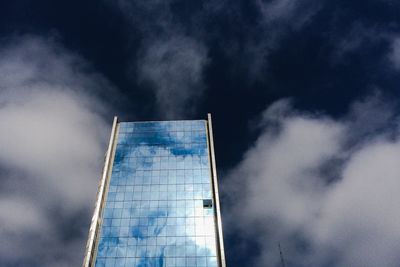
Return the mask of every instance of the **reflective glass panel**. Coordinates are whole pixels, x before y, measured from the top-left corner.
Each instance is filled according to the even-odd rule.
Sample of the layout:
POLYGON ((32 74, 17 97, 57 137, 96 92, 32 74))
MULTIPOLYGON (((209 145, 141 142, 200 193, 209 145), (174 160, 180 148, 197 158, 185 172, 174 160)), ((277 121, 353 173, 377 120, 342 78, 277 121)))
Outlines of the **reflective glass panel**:
POLYGON ((111 177, 107 190, 105 207, 102 213, 102 221, 98 243, 98 249, 95 267, 217 267, 216 229, 210 172, 209 154, 207 142, 206 121, 202 120, 188 121, 140 122, 120 123, 111 177))

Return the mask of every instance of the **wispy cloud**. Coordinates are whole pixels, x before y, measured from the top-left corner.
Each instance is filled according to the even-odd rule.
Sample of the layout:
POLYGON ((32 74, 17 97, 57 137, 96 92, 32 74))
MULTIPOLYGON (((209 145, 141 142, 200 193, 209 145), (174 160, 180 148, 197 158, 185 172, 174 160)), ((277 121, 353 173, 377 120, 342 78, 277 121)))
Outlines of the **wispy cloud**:
POLYGON ((167 40, 153 40, 143 50, 137 64, 140 80, 143 82, 149 82, 151 87, 155 90, 155 94, 158 106, 164 113, 166 117, 173 118, 183 114, 190 114, 196 106, 196 102, 201 98, 204 88, 202 77, 203 68, 207 62, 207 52, 204 46, 190 38, 176 35, 177 36, 167 37, 167 40))
POLYGON ((95 91, 106 91, 109 84, 103 77, 92 70, 83 60, 64 49, 51 40, 30 36, 21 36, 8 41, 0 50, 0 121, 2 128, 0 135, 0 171, 1 187, 0 210, 1 238, 0 255, 4 266, 79 266, 83 258, 84 246, 101 168, 101 164, 110 123, 104 121, 101 114, 106 110, 105 104, 95 96, 95 91), (87 219, 86 223, 79 222, 83 218, 87 219))
POLYGON ((117 6, 127 18, 130 23, 132 28, 138 31, 142 37, 141 43, 139 51, 135 54, 137 58, 137 62, 133 63, 138 78, 137 82, 142 85, 150 89, 154 94, 156 106, 160 116, 167 118, 178 118, 189 115, 194 111, 197 106, 197 101, 200 101, 205 89, 203 82, 203 70, 208 61, 208 51, 201 39, 185 31, 183 25, 175 18, 171 9, 171 4, 175 1, 131 1, 124 0, 118 1, 117 6))
POLYGON ((241 63, 246 65, 248 72, 247 74, 250 81, 261 80, 265 79, 269 65, 269 56, 278 48, 281 41, 291 32, 300 31, 306 24, 311 22, 314 15, 318 13, 322 6, 324 1, 320 1, 278 0, 269 1, 257 0, 255 4, 259 14, 257 23, 253 30, 246 32, 246 43, 244 47, 241 63))
POLYGON ((300 27, 310 19, 321 6, 321 3, 317 4, 311 2, 313 1, 286 0, 275 0, 271 1, 257 0, 256 2, 261 11, 263 15, 263 19, 264 23, 279 23, 284 24, 281 26, 289 26, 285 23, 292 23, 295 21, 297 23, 292 25, 293 28, 300 27))
POLYGON ((264 80, 269 55, 277 48, 280 41, 288 32, 299 30, 311 20, 313 15, 317 13, 321 6, 321 2, 292 0, 286 1, 255 1, 245 5, 240 1, 219 1, 211 0, 203 1, 201 5, 185 3, 177 0, 159 1, 122 0, 117 2, 110 1, 111 5, 116 5, 130 22, 136 40, 140 40, 139 51, 133 51, 133 58, 140 60, 133 63, 139 85, 148 85, 154 94, 160 114, 169 117, 176 117, 188 115, 198 107, 206 90, 203 76, 207 67, 212 64, 211 49, 220 49, 228 64, 224 72, 242 77, 251 83, 258 80, 264 80), (223 27, 215 21, 223 21, 230 25, 223 27), (247 24, 251 15, 251 24, 247 24), (251 11, 255 14, 246 14, 251 11), (146 81, 151 83, 142 83, 146 81))
POLYGON ((395 69, 400 70, 400 37, 395 37, 397 38, 393 38, 391 46, 391 50, 389 53, 389 59, 393 65, 395 69))
POLYGON ((400 248, 399 237, 396 233, 399 226, 400 197, 395 191, 400 185, 398 162, 400 158, 399 124, 390 123, 399 119, 394 109, 387 105, 388 101, 376 94, 354 104, 348 116, 339 120, 322 115, 303 113, 294 110, 288 101, 281 101, 274 104, 264 112, 263 132, 255 144, 246 154, 242 162, 228 176, 224 185, 229 195, 235 198, 234 202, 241 205, 232 205, 231 215, 238 228, 261 247, 259 255, 254 262, 255 266, 279 266, 279 252, 276 245, 280 242, 285 250, 287 261, 297 266, 388 266, 397 266, 399 259, 398 252, 400 248), (366 111, 370 116, 366 117, 361 111, 366 111), (377 118, 382 118, 386 127, 377 118), (374 114, 370 114, 369 109, 374 110, 374 114))

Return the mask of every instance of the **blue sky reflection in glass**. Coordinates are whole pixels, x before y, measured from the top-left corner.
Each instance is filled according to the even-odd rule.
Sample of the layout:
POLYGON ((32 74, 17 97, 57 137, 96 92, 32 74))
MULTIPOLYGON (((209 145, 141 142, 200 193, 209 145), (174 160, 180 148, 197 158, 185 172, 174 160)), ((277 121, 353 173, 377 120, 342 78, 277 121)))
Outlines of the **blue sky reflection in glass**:
POLYGON ((103 215, 95 267, 210 267, 217 267, 214 208, 204 208, 203 199, 213 199, 207 141, 206 121, 202 120, 188 121, 137 122, 119 123, 118 137, 112 172, 103 215))

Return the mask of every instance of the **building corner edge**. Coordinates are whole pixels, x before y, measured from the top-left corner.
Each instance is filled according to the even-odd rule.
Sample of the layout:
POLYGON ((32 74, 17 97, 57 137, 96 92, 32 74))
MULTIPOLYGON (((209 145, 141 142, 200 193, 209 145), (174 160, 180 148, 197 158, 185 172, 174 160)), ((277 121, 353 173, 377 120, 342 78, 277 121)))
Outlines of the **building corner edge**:
POLYGON ((216 162, 214 149, 214 145, 212 125, 212 120, 211 115, 209 112, 207 115, 207 123, 210 153, 211 157, 211 169, 213 185, 213 189, 215 198, 215 207, 216 211, 218 236, 219 255, 220 267, 226 267, 225 253, 222 229, 222 224, 220 204, 217 173, 216 166, 216 162))
POLYGON ((98 229, 100 221, 100 217, 101 207, 104 200, 105 191, 110 168, 111 164, 111 158, 116 136, 118 121, 118 116, 114 116, 113 123, 108 148, 105 157, 104 165, 100 182, 98 188, 94 212, 92 218, 89 230, 88 240, 86 246, 82 267, 91 267, 94 255, 98 229))

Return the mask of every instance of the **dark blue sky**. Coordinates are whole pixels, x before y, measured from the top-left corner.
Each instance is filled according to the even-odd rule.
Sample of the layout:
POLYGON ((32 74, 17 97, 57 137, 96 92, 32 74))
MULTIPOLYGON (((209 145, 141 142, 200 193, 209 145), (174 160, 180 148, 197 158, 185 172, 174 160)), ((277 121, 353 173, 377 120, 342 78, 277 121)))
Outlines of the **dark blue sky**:
MULTIPOLYGON (((187 118, 203 117, 206 112, 213 113, 216 125, 225 125, 215 130, 219 146, 228 148, 226 155, 219 155, 219 164, 221 168, 229 167, 238 161, 243 150, 247 148, 251 134, 247 132, 248 120, 254 120, 263 109, 277 99, 289 97, 294 99, 296 107, 302 110, 319 111, 334 116, 340 116, 346 113, 351 103, 378 88, 391 97, 398 97, 398 73, 389 66, 387 57, 392 45, 391 37, 399 32, 399 4, 393 1, 327 1, 298 3, 295 11, 284 18, 268 23, 263 23, 263 15, 257 4, 251 1, 221 1, 222 8, 213 12, 206 9, 207 2, 169 1, 173 23, 186 35, 200 39, 207 49, 208 62, 202 70, 204 82, 204 97, 196 103, 198 107, 187 118), (248 52, 249 46, 259 46, 256 56, 248 52), (232 142, 236 143, 235 147, 229 146, 232 142)), ((126 17, 118 7, 107 1, 15 1, 1 3, 0 34, 2 42, 17 35, 33 34, 55 38, 57 42, 85 59, 99 72, 112 82, 127 102, 115 107, 115 113, 128 120, 132 117, 143 120, 159 118, 152 95, 146 85, 138 83, 135 68, 137 57, 147 35, 158 34, 151 31, 166 31, 154 25, 148 26, 150 32, 143 32, 142 27, 152 24, 162 10, 139 14, 133 19, 126 17)), ((267 4, 272 1, 261 1, 267 4)))
MULTIPOLYGON (((213 115, 217 160, 222 183, 233 184, 239 173, 254 174, 241 170, 253 168, 246 160, 254 151, 264 150, 264 141, 274 147, 275 141, 285 137, 285 126, 298 119, 336 123, 349 132, 339 143, 341 148, 328 156, 329 160, 309 168, 324 172, 320 176, 339 180, 345 177, 344 167, 352 159, 352 155, 369 140, 390 134, 392 143, 397 140, 397 123, 393 122, 398 115, 400 72, 400 2, 388 0, 344 0, 328 1, 271 0, 192 1, 178 0, 64 1, 15 0, 0 2, 0 45, 5 56, 13 46, 27 49, 25 56, 29 58, 31 45, 23 45, 25 39, 36 39, 44 46, 50 44, 52 56, 69 55, 75 60, 67 61, 73 75, 90 75, 91 80, 102 81, 100 86, 82 81, 74 92, 78 95, 85 94, 105 107, 96 113, 111 126, 112 117, 115 113, 123 120, 148 120, 205 118, 207 111, 213 115)), ((313 248, 318 242, 309 237, 310 232, 300 227, 289 227, 292 219, 279 215, 280 204, 266 211, 258 210, 251 221, 237 219, 236 223, 249 227, 254 224, 257 231, 248 233, 239 227, 234 226, 236 219, 227 213, 237 213, 232 196, 237 190, 228 187, 223 192, 226 217, 226 247, 229 266, 276 266, 275 257, 262 252, 274 250, 276 240, 292 240, 284 248, 291 252, 287 257, 288 266, 367 266, 339 250, 340 243, 319 242, 334 252, 311 261, 313 253, 326 253, 313 248), (287 234, 273 234, 275 226, 282 224, 287 234), (260 235, 273 241, 258 240, 254 235, 260 235), (299 260, 303 254, 307 260, 299 260)), ((81 210, 68 218, 76 225, 66 227, 62 235, 84 236, 88 218, 81 210)), ((4 266, 34 266, 10 257, 4 266)), ((394 240, 395 245, 390 245, 375 257, 384 257, 399 246, 394 240)), ((2 162, 4 178, 10 177, 7 171, 9 163, 2 162)), ((247 195, 242 197, 243 205, 254 206, 247 195)), ((399 266, 388 260, 374 266, 399 266)), ((0 83, 0 90, 7 89, 8 84, 0 83)), ((281 201, 296 201, 296 199, 282 197, 281 201)), ((33 48, 32 58, 37 57, 33 48)))

